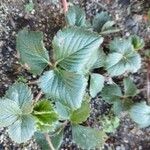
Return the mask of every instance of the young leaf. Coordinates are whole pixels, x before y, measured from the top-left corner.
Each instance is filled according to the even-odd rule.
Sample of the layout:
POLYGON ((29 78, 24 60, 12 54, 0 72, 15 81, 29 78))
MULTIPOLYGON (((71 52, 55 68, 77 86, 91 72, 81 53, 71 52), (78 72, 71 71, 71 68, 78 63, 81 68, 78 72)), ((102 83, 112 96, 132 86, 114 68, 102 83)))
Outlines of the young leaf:
POLYGON ((131 38, 131 42, 135 50, 138 50, 143 48, 145 44, 143 39, 136 35, 134 35, 129 38, 131 38))
POLYGON ((103 99, 104 100, 109 103, 112 103, 117 100, 122 96, 122 93, 120 87, 116 84, 112 84, 110 85, 105 85, 101 92, 101 95, 103 99))
POLYGON ((129 78, 124 78, 123 82, 124 84, 125 96, 135 96, 137 93, 137 87, 136 86, 130 78, 128 77, 129 78))
POLYGON ((49 58, 48 53, 45 48, 43 42, 43 36, 42 32, 27 31, 26 28, 18 33, 17 40, 17 49, 20 55, 21 60, 23 64, 27 64, 27 65, 32 73, 37 74, 41 74, 44 69, 49 63, 49 58))
POLYGON ((53 40, 54 56, 54 60, 56 60, 56 64, 63 69, 75 72, 82 73, 85 66, 89 60, 92 54, 98 49, 100 45, 103 41, 103 38, 100 36, 92 32, 85 30, 82 28, 72 27, 68 27, 70 28, 65 28, 57 33, 53 40))
POLYGON ((97 14, 94 18, 93 21, 93 25, 94 31, 99 32, 97 33, 101 32, 103 26, 107 21, 111 20, 111 18, 107 12, 103 12, 102 10, 102 12, 97 14))
POLYGON ((85 121, 86 121, 90 114, 90 106, 89 102, 85 100, 84 102, 83 100, 81 107, 74 111, 72 113, 70 117, 71 122, 74 124, 79 124, 85 121))
POLYGON ((93 97, 95 97, 102 89, 104 85, 104 80, 105 80, 103 76, 99 74, 93 73, 91 74, 90 83, 90 95, 93 97))
POLYGON ((84 95, 87 83, 87 80, 83 77, 85 76, 69 72, 63 71, 65 70, 54 70, 45 72, 43 76, 39 79, 39 83, 38 84, 40 88, 41 88, 43 92, 56 101, 60 101, 60 103, 61 103, 73 109, 73 110, 81 107, 82 100, 84 95))
POLYGON ((102 125, 103 129, 106 133, 114 133, 120 124, 120 119, 116 116, 105 116, 102 118, 100 118, 100 121, 102 125))
POLYGON ((32 112, 33 116, 34 116, 38 119, 38 123, 39 122, 42 124, 48 124, 50 125, 58 120, 58 116, 56 112, 54 110, 53 106, 49 100, 42 100, 38 102, 35 106, 33 110, 33 114, 32 112))
POLYGON ((73 126, 72 127, 72 131, 73 141, 79 146, 83 149, 90 149, 101 148, 103 145, 107 137, 105 133, 104 132, 93 128, 81 126, 82 125, 75 125, 73 126))
POLYGON ((102 27, 101 31, 104 32, 102 31, 107 31, 107 30, 112 28, 112 26, 116 23, 113 21, 107 21, 102 27))
POLYGON ((35 123, 34 118, 30 115, 22 115, 19 119, 10 126, 9 125, 8 132, 8 133, 11 139, 18 143, 22 143, 27 141, 28 140, 34 135, 35 129, 35 123))
POLYGON ((115 76, 120 75, 126 72, 127 71, 133 72, 137 72, 137 71, 141 66, 141 60, 140 55, 133 50, 133 45, 132 45, 130 40, 128 39, 116 39, 112 41, 110 45, 110 53, 107 58, 106 63, 106 69, 111 76, 115 76))
POLYGON ((150 126, 150 106, 146 105, 146 103, 144 102, 140 102, 142 103, 138 103, 133 106, 130 111, 130 115, 133 120, 142 128, 144 128, 150 126))
POLYGON ((25 6, 25 12, 29 12, 28 13, 33 11, 34 7, 34 4, 32 0, 29 0, 29 4, 28 2, 25 6))
POLYGON ((18 117, 21 113, 21 111, 19 107, 16 102, 13 101, 8 99, 2 98, 4 99, 0 99, 0 127, 5 127, 10 125, 14 123, 18 118, 18 117))
POLYGON ((67 12, 65 17, 66 23, 70 26, 77 26, 81 27, 82 26, 86 26, 86 18, 85 13, 82 9, 77 6, 70 6, 67 12))
POLYGON ((29 87, 23 83, 14 83, 8 90, 6 93, 5 97, 17 103, 17 104, 24 114, 31 113, 32 109, 32 102, 33 96, 31 92, 31 88, 30 90, 29 87))

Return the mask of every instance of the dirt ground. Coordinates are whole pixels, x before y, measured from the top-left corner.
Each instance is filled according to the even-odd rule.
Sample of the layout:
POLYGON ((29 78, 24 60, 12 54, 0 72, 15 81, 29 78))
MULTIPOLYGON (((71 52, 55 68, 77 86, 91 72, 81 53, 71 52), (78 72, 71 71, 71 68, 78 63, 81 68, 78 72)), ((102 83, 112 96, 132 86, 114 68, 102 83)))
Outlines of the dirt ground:
MULTIPOLYGON (((34 80, 37 78, 30 74, 25 70, 20 67, 17 57, 16 49, 16 45, 15 41, 17 32, 26 26, 32 30, 39 30, 44 32, 44 41, 47 49, 51 50, 51 41, 56 32, 65 25, 63 11, 61 3, 54 5, 50 2, 52 0, 34 0, 35 4, 34 10, 30 13, 25 12, 25 4, 27 4, 28 0, 0 0, 0 96, 3 96, 5 92, 8 88, 19 76, 23 76, 29 80, 34 80)), ((150 6, 150 0, 77 0, 73 2, 83 7, 86 13, 88 20, 92 20, 93 16, 98 12, 102 11, 107 11, 111 14, 117 25, 121 30, 118 34, 109 35, 106 39, 111 39, 115 36, 125 36, 127 37, 132 34, 137 34, 145 40, 145 48, 142 50, 140 52, 144 59, 143 52, 148 49, 150 50, 150 28, 147 23, 146 15, 150 6)), ((114 134, 110 134, 104 149, 107 150, 150 150, 150 128, 140 129, 132 122, 128 116, 124 115, 121 119, 121 123, 118 129, 114 134)), ((7 134, 7 129, 0 129, 0 150, 36 150, 36 149, 40 150, 40 147, 36 143, 34 139, 31 140, 27 143, 19 145, 11 141, 7 134)), ((98 98, 92 100, 91 104, 92 108, 92 112, 90 117, 87 123, 93 126, 97 126, 92 122, 96 122, 97 116, 100 116, 109 110, 109 106, 98 98)), ((146 83, 146 71, 144 62, 143 65, 139 72, 133 75, 133 79, 139 88, 143 88, 146 83)), ((62 144, 62 149, 72 150, 70 149, 78 150, 79 148, 75 144, 71 142, 71 130, 69 126, 68 126, 65 133, 64 140, 62 144)), ((143 92, 139 95, 138 100, 142 100, 146 99, 146 93, 143 92)), ((32 87, 34 90, 36 93, 36 87, 32 87)), ((119 79, 114 79, 119 82, 119 79)))

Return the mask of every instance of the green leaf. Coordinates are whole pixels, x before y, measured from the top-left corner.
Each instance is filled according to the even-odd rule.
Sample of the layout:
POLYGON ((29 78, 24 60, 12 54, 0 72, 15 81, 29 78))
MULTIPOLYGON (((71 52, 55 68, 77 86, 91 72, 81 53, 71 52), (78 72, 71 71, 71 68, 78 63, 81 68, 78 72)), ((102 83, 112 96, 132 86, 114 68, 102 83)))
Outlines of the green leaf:
POLYGON ((81 107, 74 111, 72 113, 70 117, 71 122, 74 124, 79 124, 86 121, 87 119, 90 115, 90 106, 89 102, 85 100, 84 102, 83 100, 81 107))
POLYGON ((28 140, 34 135, 35 129, 35 122, 33 117, 31 116, 33 115, 22 115, 19 119, 10 126, 9 125, 8 132, 8 133, 11 139, 16 142, 18 143, 22 143, 27 141, 28 140))
POLYGON ((145 45, 144 40, 138 36, 136 35, 134 35, 129 38, 131 38, 131 42, 135 50, 137 50, 142 49, 145 45))
POLYGON ((114 133, 120 124, 120 119, 116 116, 105 116, 102 118, 100 118, 100 122, 101 122, 103 129, 106 133, 114 133))
POLYGON ((144 102, 140 102, 142 103, 138 103, 133 106, 130 111, 130 115, 133 120, 142 128, 144 128, 150 126, 150 106, 149 106, 144 102))
POLYGON ((34 4, 32 0, 29 0, 29 4, 28 2, 25 6, 25 11, 29 13, 30 12, 32 12, 34 8, 34 4))
POLYGON ((105 141, 107 136, 106 135, 104 132, 93 128, 81 126, 82 125, 76 125, 72 126, 72 131, 73 141, 79 146, 83 149, 89 149, 102 148, 103 145, 105 141))
MULTIPOLYGON (((50 150, 50 148, 47 141, 46 140, 45 135, 43 133, 37 132, 33 135, 35 135, 36 141, 39 145, 41 148, 41 150, 50 150)), ((51 137, 51 140, 53 145, 56 150, 59 150, 60 147, 63 139, 63 130, 57 134, 55 134, 55 135, 51 137)))
POLYGON ((33 112, 32 114, 38 119, 38 123, 39 122, 42 124, 48 124, 50 125, 58 120, 58 116, 54 109, 54 107, 50 101, 48 100, 43 100, 39 101, 34 107, 33 112))
POLYGON ((105 31, 112 28, 112 26, 116 23, 113 21, 107 21, 102 27, 101 31, 105 31))
POLYGON ((0 127, 6 127, 14 123, 18 118, 18 117, 21 113, 21 111, 19 107, 16 102, 13 101, 8 99, 2 98, 4 99, 0 99, 0 127))
POLYGON ((93 97, 95 97, 102 89, 104 85, 104 80, 105 80, 103 76, 99 74, 93 73, 91 74, 90 83, 90 95, 93 97))
POLYGON ((31 92, 31 90, 28 86, 23 83, 15 83, 11 86, 10 87, 6 93, 5 97, 17 103, 17 104, 22 111, 22 113, 27 114, 32 112, 32 102, 33 96, 31 92))
POLYGON ((106 69, 111 76, 117 76, 122 74, 126 72, 126 71, 133 72, 137 72, 137 71, 141 66, 141 59, 139 54, 134 51, 133 46, 131 43, 132 42, 128 39, 115 39, 111 42, 110 47, 110 53, 108 55, 106 62, 106 69))
POLYGON ((44 134, 40 132, 35 132, 34 136, 35 136, 36 141, 39 145, 41 149, 42 150, 49 150, 50 149, 48 143, 47 142, 44 134))
POLYGON ((129 77, 125 78, 124 78, 123 82, 124 84, 125 96, 135 96, 137 94, 138 90, 136 86, 133 82, 129 77))
POLYGON ((93 54, 99 47, 102 42, 103 42, 103 38, 97 34, 87 30, 85 30, 82 28, 72 27, 68 27, 70 28, 65 28, 57 33, 53 40, 54 56, 54 60, 55 60, 57 65, 62 68, 66 70, 72 71, 74 72, 83 73, 83 70, 85 67, 90 58, 93 54))
POLYGON ((71 110, 68 106, 61 104, 63 103, 57 102, 56 103, 56 110, 59 115, 59 116, 62 120, 66 120, 70 119, 70 115, 72 111, 71 110))
POLYGON ((27 64, 28 67, 31 72, 35 74, 41 74, 42 72, 49 63, 49 58, 48 53, 45 48, 43 42, 43 34, 40 32, 28 31, 25 29, 18 33, 17 40, 17 49, 20 55, 21 60, 23 64, 27 64))
POLYGON ((66 21, 66 23, 70 26, 77 26, 81 27, 82 26, 86 26, 86 18, 85 13, 80 7, 76 6, 70 6, 67 12, 65 17, 66 21))
POLYGON ((42 91, 51 98, 56 101, 60 101, 60 103, 61 103, 73 109, 73 110, 79 108, 80 108, 85 91, 87 83, 87 81, 84 77, 83 75, 75 74, 76 73, 67 72, 63 70, 51 70, 53 71, 49 71, 45 72, 43 76, 39 79, 39 83, 38 84, 42 91))
POLYGON ((99 32, 103 31, 102 30, 102 28, 107 21, 111 20, 111 18, 107 12, 103 12, 102 10, 102 12, 97 14, 94 18, 93 21, 93 25, 94 31, 99 32))
POLYGON ((117 100, 122 96, 122 94, 121 90, 119 86, 115 84, 111 84, 109 85, 105 85, 101 92, 101 95, 103 99, 104 100, 109 103, 112 103, 117 100))
POLYGON ((59 149, 63 141, 63 129, 62 131, 58 133, 51 137, 51 140, 53 145, 56 150, 60 150, 59 149))

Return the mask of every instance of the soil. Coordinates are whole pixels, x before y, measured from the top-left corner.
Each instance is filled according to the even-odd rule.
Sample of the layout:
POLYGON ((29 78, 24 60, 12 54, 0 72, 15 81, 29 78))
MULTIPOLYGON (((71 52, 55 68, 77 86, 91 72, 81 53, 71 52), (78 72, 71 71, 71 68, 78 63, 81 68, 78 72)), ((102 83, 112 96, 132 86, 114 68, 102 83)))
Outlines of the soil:
MULTIPOLYGON (((35 9, 30 13, 25 12, 25 4, 27 4, 28 0, 1 0, 0 3, 0 98, 4 95, 9 86, 20 76, 24 77, 30 81, 34 80, 37 78, 29 73, 23 68, 20 65, 18 61, 16 49, 16 43, 15 41, 17 32, 25 27, 27 27, 32 30, 38 30, 43 31, 44 35, 44 40, 46 48, 51 52, 51 43, 52 39, 56 32, 60 29, 65 25, 64 18, 63 10, 60 2, 53 4, 50 1, 52 0, 35 0, 35 9)), ((140 51, 144 61, 145 58, 143 52, 148 49, 150 49, 150 27, 148 27, 147 19, 145 17, 150 7, 150 0, 76 0, 75 3, 83 7, 86 13, 88 20, 92 20, 93 16, 98 12, 102 11, 107 11, 111 14, 117 25, 121 30, 119 33, 106 36, 106 40, 111 39, 115 36, 125 36, 127 37, 132 34, 136 34, 142 37, 145 41, 145 48, 140 51)), ((136 124, 134 124, 126 114, 123 114, 121 118, 121 123, 119 127, 115 133, 109 135, 109 138, 106 143, 104 149, 107 150, 150 150, 150 128, 143 129, 139 129, 136 124)), ((22 150, 20 149, 29 150, 40 150, 40 148, 34 139, 24 144, 19 145, 15 143, 9 138, 7 133, 7 129, 0 129, 0 150, 22 150)), ((91 105, 92 109, 91 115, 86 123, 90 125, 96 127, 100 125, 97 122, 97 117, 108 112, 110 108, 109 105, 102 101, 99 96, 91 101, 91 105)), ((146 83, 146 72, 147 72, 145 64, 143 63, 142 70, 141 68, 137 74, 131 75, 137 85, 140 89, 145 87, 146 83)), ((69 125, 66 128, 65 133, 64 140, 62 144, 61 149, 73 149, 77 150, 79 149, 71 140, 71 129, 69 125)), ((146 100, 146 92, 142 92, 134 101, 146 100)), ((122 78, 113 79, 118 82, 122 81, 122 78)), ((33 86, 32 89, 37 93, 37 88, 33 86)))

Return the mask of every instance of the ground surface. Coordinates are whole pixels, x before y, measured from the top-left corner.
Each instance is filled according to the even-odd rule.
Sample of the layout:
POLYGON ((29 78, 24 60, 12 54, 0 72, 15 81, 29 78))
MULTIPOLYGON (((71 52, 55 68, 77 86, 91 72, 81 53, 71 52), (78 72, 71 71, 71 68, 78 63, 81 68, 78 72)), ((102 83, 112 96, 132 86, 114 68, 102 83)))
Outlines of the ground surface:
MULTIPOLYGON (((52 5, 49 0, 36 0, 35 9, 30 13, 26 13, 24 7, 28 0, 1 0, 0 3, 0 96, 3 96, 5 92, 8 88, 19 76, 23 76, 30 80, 36 79, 35 77, 28 73, 23 69, 20 66, 17 60, 17 56, 15 46, 15 40, 17 32, 24 27, 28 27, 33 30, 39 30, 44 32, 44 41, 47 49, 51 49, 51 41, 54 35, 60 28, 64 26, 64 17, 61 5, 60 4, 52 5)), ((87 19, 91 20, 94 15, 98 12, 102 10, 106 10, 112 15, 118 26, 122 31, 117 35, 124 36, 128 36, 131 34, 137 34, 144 38, 146 42, 145 50, 146 49, 150 48, 150 28, 148 28, 145 16, 147 12, 150 7, 150 0, 110 0, 77 0, 76 3, 79 3, 85 10, 87 15, 87 19)), ((150 128, 144 129, 139 129, 125 114, 121 120, 121 124, 117 131, 113 134, 111 134, 104 149, 129 150, 150 150, 150 128)), ((11 141, 8 137, 6 129, 0 129, 0 150, 17 150, 22 149, 33 150, 40 149, 34 140, 34 139, 23 145, 19 145, 11 141)), ((87 123, 92 126, 98 126, 93 122, 97 122, 96 118, 107 111, 110 107, 99 99, 101 98, 97 98, 91 101, 92 110, 91 117, 89 118, 87 123)), ((144 63, 142 69, 137 73, 133 75, 133 79, 137 84, 139 88, 144 88, 146 81, 146 72, 145 68, 144 63)), ((62 148, 71 149, 79 149, 76 145, 71 142, 71 134, 69 127, 67 127, 62 148)), ((145 93, 141 93, 138 99, 142 99, 146 98, 145 93)), ((110 35, 107 39, 113 38, 114 35, 110 35)), ((119 82, 119 79, 115 79, 115 80, 119 82)), ((143 49, 141 53, 143 56, 143 49)))

